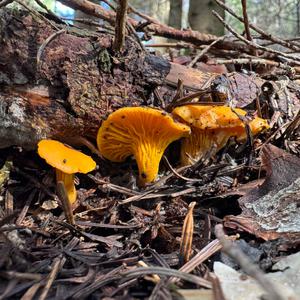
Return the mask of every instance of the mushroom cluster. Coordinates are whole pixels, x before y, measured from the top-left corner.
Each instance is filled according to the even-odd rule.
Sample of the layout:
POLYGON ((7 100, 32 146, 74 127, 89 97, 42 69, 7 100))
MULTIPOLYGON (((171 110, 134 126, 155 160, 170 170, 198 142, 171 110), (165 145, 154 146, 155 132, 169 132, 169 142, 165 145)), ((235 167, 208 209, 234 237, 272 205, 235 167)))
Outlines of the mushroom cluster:
MULTIPOLYGON (((181 165, 189 165, 197 161, 213 148, 215 153, 225 145, 230 137, 234 137, 238 141, 244 141, 247 137, 246 126, 250 129, 252 134, 255 135, 270 127, 266 120, 256 117, 249 121, 245 121, 246 111, 223 106, 186 105, 175 108, 170 115, 162 110, 146 107, 125 107, 117 110, 109 115, 107 119, 102 122, 97 135, 97 144, 101 155, 108 160, 115 162, 122 162, 130 156, 134 157, 137 163, 139 174, 139 185, 143 186, 154 181, 158 174, 160 161, 167 147, 176 140, 181 139, 181 165)), ((76 191, 74 183, 74 174, 78 172, 85 173, 92 171, 96 166, 95 161, 90 157, 55 140, 43 140, 38 143, 38 153, 43 158, 56 170, 56 180, 64 183, 69 201, 72 205, 76 200, 76 191)))
POLYGON ((241 119, 246 116, 246 111, 223 106, 213 106, 187 105, 175 108, 170 115, 163 111, 157 109, 144 107, 126 107, 115 111, 103 122, 98 132, 97 139, 97 143, 99 150, 103 157, 114 162, 122 162, 129 156, 133 155, 137 163, 139 171, 139 185, 142 186, 155 180, 158 173, 160 161, 164 152, 170 143, 174 141, 182 138, 181 149, 181 165, 189 165, 198 160, 209 151, 213 148, 215 153, 225 146, 231 136, 240 142, 247 138, 246 126, 249 126, 252 134, 255 135, 270 127, 266 120, 257 117, 246 123, 241 119))
MULTIPOLYGON (((225 146, 229 139, 229 138, 234 137, 239 143, 247 138, 246 125, 242 120, 246 116, 246 111, 237 108, 233 109, 225 106, 211 106, 187 105, 185 106, 177 107, 171 113, 182 122, 188 124, 191 129, 191 135, 182 140, 181 151, 181 165, 189 165, 200 159, 209 151, 215 153, 225 146)), ((269 126, 266 120, 258 117, 256 117, 247 123, 251 131, 251 134, 256 135, 269 127, 269 126)))

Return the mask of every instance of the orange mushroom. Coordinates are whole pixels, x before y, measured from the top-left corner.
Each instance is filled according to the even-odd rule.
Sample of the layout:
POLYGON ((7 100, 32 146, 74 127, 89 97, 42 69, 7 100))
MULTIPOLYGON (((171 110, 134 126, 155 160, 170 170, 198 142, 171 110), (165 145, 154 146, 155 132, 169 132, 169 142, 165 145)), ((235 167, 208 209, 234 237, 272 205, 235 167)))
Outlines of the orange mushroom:
MULTIPOLYGON (((246 111, 239 109, 231 109, 230 107, 220 106, 210 106, 186 105, 174 109, 171 113, 181 121, 189 124, 192 132, 190 136, 182 140, 181 153, 181 161, 182 165, 188 165, 200 159, 209 151, 214 148, 214 153, 215 153, 225 146, 230 137, 235 137, 239 141, 244 141, 247 137, 245 125, 242 121, 239 116, 246 116, 246 111)), ((249 122, 249 127, 253 135, 255 135, 268 128, 269 126, 266 120, 257 117, 249 122)))
POLYGON ((55 168, 56 172, 56 181, 63 181, 68 195, 68 198, 71 204, 76 201, 76 195, 77 195, 74 183, 74 174, 78 172, 83 173, 87 173, 95 169, 96 165, 95 161, 90 157, 78 151, 65 146, 65 145, 60 142, 53 140, 41 140, 38 144, 38 152, 39 156, 45 159, 48 164, 55 168))
POLYGON ((121 162, 131 155, 135 156, 139 171, 139 184, 144 185, 155 180, 157 176, 160 161, 165 150, 170 143, 184 136, 190 135, 190 127, 174 121, 172 117, 166 113, 157 109, 141 107, 126 107, 118 110, 109 115, 108 119, 103 122, 98 132, 97 138, 97 142, 100 153, 107 159, 116 162, 121 162))

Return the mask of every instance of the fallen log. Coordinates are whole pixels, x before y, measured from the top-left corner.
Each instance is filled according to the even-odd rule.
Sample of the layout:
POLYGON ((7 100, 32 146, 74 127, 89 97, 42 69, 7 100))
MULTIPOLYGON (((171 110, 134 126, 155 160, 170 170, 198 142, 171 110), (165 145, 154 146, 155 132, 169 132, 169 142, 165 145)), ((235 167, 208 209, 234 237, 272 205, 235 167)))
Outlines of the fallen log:
MULTIPOLYGON (((143 50, 134 38, 127 36, 123 52, 115 53, 113 49, 113 36, 108 33, 94 33, 77 29, 53 22, 45 17, 41 18, 28 12, 3 9, 0 15, 0 148, 16 145, 28 148, 34 148, 40 139, 49 138, 57 139, 69 143, 79 137, 89 137, 94 139, 101 122, 109 113, 123 106, 159 105, 151 96, 157 87, 167 85, 172 89, 176 88, 178 79, 182 81, 184 89, 193 92, 212 87, 218 95, 224 89, 225 99, 228 94, 233 94, 235 99, 247 99, 246 104, 256 99, 261 84, 246 76, 230 75, 220 81, 219 74, 204 72, 181 65, 171 63, 159 56, 151 55, 143 50)), ((224 100, 224 96, 208 98, 213 101, 224 100)), ((172 99, 167 95, 164 100, 166 105, 172 99)))
POLYGON ((141 50, 137 42, 130 37, 126 39, 125 49, 118 58, 112 50, 113 36, 106 34, 91 35, 83 31, 72 31, 62 30, 57 35, 57 28, 60 24, 53 25, 52 21, 46 22, 27 12, 19 12, 8 10, 2 10, 0 18, 0 134, 0 148, 15 145, 27 147, 34 147, 37 141, 43 138, 56 138, 64 140, 76 136, 94 136, 102 120, 107 114, 120 107, 128 105, 148 105, 148 97, 155 87, 162 84, 170 69, 170 63, 162 58, 148 54, 141 50))

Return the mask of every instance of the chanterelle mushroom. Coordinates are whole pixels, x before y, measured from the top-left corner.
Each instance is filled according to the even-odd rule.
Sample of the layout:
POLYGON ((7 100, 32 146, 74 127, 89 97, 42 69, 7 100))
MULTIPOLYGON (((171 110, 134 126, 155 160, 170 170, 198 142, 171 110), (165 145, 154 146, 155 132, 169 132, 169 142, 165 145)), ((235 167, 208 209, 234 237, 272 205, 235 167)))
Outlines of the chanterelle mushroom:
POLYGON ((65 146, 65 145, 60 142, 53 140, 41 140, 38 144, 38 153, 41 157, 45 159, 48 164, 55 168, 56 172, 56 181, 63 181, 67 192, 70 203, 74 203, 76 200, 76 191, 74 183, 74 174, 78 172, 83 173, 87 173, 95 169, 96 165, 95 161, 90 157, 78 151, 65 146))
POLYGON ((108 119, 103 122, 98 132, 97 138, 97 142, 100 152, 105 158, 115 162, 121 162, 131 155, 135 156, 139 171, 139 184, 144 185, 155 180, 158 172, 160 161, 165 150, 170 143, 182 137, 189 135, 190 131, 190 127, 174 121, 172 117, 166 113, 157 109, 141 107, 126 107, 118 110, 109 115, 108 119))
MULTIPOLYGON (((185 106, 177 107, 171 113, 179 119, 179 120, 188 124, 191 128, 192 132, 190 136, 182 140, 181 153, 181 165, 189 165, 203 157, 207 152, 214 148, 215 153, 227 144, 227 142, 230 137, 234 137, 239 141, 245 140, 247 136, 245 126, 239 116, 246 116, 246 111, 239 109, 231 109, 230 107, 220 106, 211 106, 187 105, 185 106)), ((249 126, 253 135, 257 134, 265 129, 270 128, 266 120, 257 117, 249 122, 249 126)))

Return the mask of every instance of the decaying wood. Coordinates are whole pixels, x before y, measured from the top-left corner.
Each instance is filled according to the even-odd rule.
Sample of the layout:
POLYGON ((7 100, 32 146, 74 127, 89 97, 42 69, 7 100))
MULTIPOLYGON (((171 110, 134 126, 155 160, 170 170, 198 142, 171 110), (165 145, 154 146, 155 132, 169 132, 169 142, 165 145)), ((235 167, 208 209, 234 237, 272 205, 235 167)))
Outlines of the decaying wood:
MULTIPOLYGON (((0 94, 0 148, 15 145, 31 148, 35 146, 38 140, 45 138, 54 138, 69 142, 81 136, 94 138, 103 118, 112 111, 123 106, 148 105, 153 103, 149 102, 150 96, 157 86, 167 84, 173 88, 177 86, 178 79, 182 80, 184 88, 191 91, 197 91, 214 86, 214 90, 219 94, 220 90, 219 86, 225 84, 234 91, 237 79, 234 75, 220 81, 219 74, 204 72, 181 65, 168 62, 159 56, 149 55, 140 48, 138 43, 131 37, 127 38, 122 55, 122 59, 114 56, 113 45, 113 36, 106 34, 87 36, 84 32, 67 29, 58 24, 55 24, 63 29, 55 30, 51 25, 27 13, 15 13, 3 10, 1 17, 0 45, 2 50, 0 54, 0 83, 2 87, 0 94)), ((250 95, 250 102, 256 97, 258 92, 254 83, 254 93, 248 92, 252 85, 250 77, 244 76, 244 85, 239 81, 239 90, 244 94, 250 95)), ((172 100, 168 97, 167 102, 172 100)))
POLYGON ((37 55, 40 48, 49 36, 53 35, 55 31, 51 25, 40 20, 27 13, 15 13, 3 10, 1 14, 0 34, 1 38, 0 45, 0 83, 2 87, 0 93, 0 134, 1 138, 0 147, 6 147, 12 145, 32 147, 39 139, 53 137, 64 139, 76 136, 94 136, 101 121, 108 113, 124 105, 147 105, 146 100, 155 87, 162 84, 170 68, 170 64, 165 60, 141 51, 136 42, 130 38, 127 39, 122 59, 114 58, 112 50, 113 37, 107 34, 102 34, 90 37, 81 32, 63 33, 57 36, 45 46, 40 56, 40 64, 37 63, 37 55))

